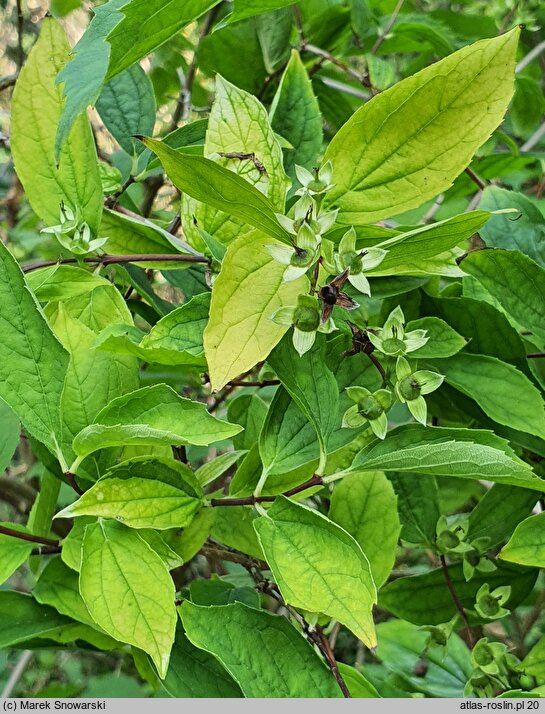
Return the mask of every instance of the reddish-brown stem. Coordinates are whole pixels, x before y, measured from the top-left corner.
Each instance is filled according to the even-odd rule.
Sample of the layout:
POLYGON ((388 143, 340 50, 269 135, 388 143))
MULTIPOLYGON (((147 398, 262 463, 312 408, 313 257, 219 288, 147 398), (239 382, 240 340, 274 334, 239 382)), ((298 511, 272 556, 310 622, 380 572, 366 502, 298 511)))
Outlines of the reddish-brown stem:
POLYGON ((465 169, 465 172, 472 181, 478 186, 480 190, 484 190, 487 186, 487 183, 480 177, 469 167, 465 169))
POLYGON ((60 546, 42 546, 32 550, 31 555, 36 556, 44 556, 57 554, 61 553, 62 549, 60 546))
POLYGON ((332 673, 336 680, 345 698, 352 698, 347 686, 339 670, 332 648, 328 639, 325 635, 321 626, 316 625, 314 632, 316 643, 324 656, 332 673))
MULTIPOLYGON (((211 499, 210 505, 214 507, 231 506, 252 506, 258 503, 274 502, 276 496, 252 496, 237 498, 231 498, 211 499)), ((288 497, 295 495, 316 486, 323 485, 323 477, 315 475, 305 482, 282 493, 281 495, 288 497)))
POLYGON ((545 352, 537 352, 533 353, 530 353, 525 356, 529 359, 541 358, 545 358, 545 352))
POLYGON ((36 536, 3 526, 0 526, 0 534, 12 537, 29 542, 42 544, 44 545, 58 547, 60 541, 47 538, 36 536))
POLYGON ((81 489, 77 483, 75 475, 71 472, 67 471, 64 475, 68 483, 72 488, 80 497, 85 492, 81 489))
POLYGON ((466 629, 469 647, 473 649, 475 643, 473 634, 465 609, 456 592, 452 581, 447 563, 444 555, 440 554, 440 560, 442 569, 445 580, 453 601, 464 623, 466 629))
POLYGON ((127 255, 108 255, 84 258, 79 261, 75 258, 65 258, 54 260, 40 261, 23 265, 21 270, 25 273, 42 268, 53 266, 59 264, 76 264, 79 262, 97 266, 101 265, 103 266, 133 262, 178 262, 201 263, 208 263, 208 259, 204 256, 198 255, 172 254, 129 254, 127 255))

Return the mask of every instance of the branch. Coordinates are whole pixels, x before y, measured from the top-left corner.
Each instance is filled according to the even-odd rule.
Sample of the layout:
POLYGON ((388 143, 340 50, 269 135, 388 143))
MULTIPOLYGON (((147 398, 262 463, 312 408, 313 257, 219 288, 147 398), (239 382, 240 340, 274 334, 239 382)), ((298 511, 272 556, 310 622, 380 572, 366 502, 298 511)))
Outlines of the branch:
POLYGON ((34 556, 46 556, 61 553, 62 549, 60 546, 42 546, 36 548, 32 550, 31 555, 34 556))
POLYGON ((440 554, 440 559, 441 565, 445 580, 453 601, 465 625, 470 649, 473 649, 474 645, 475 645, 474 638, 465 609, 456 592, 452 581, 450 575, 447 563, 444 555, 440 554))
POLYGON ((321 626, 316 624, 314 633, 315 637, 315 641, 325 658, 331 671, 337 682, 345 698, 352 698, 347 686, 338 668, 332 648, 328 639, 325 635, 321 626))
POLYGON ((371 50, 371 54, 375 54, 378 50, 386 38, 396 20, 398 15, 401 10, 405 0, 399 0, 391 16, 382 33, 378 38, 374 44, 371 50))
POLYGON ((200 263, 209 263, 208 259, 202 255, 170 254, 129 254, 125 255, 105 255, 80 259, 74 258, 62 258, 54 260, 39 261, 22 265, 22 270, 24 274, 35 270, 60 264, 77 264, 81 262, 97 266, 105 266, 115 264, 146 262, 177 262, 200 263))
MULTIPOLYGON (((248 497, 236 498, 231 498, 211 499, 209 504, 213 507, 232 506, 252 506, 258 503, 273 502, 278 496, 257 496, 253 495, 248 497)), ((286 497, 295 495, 316 486, 324 485, 324 481, 322 476, 314 475, 307 481, 280 494, 286 497)))
POLYGON ((353 79, 357 81, 367 88, 372 89, 372 87, 368 76, 359 73, 327 51, 324 50, 303 40, 301 44, 301 51, 306 51, 332 63, 353 79))
POLYGON ((529 64, 535 59, 542 53, 545 52, 545 39, 536 46, 516 65, 515 72, 518 74, 529 64))
POLYGON ((4 76, 0 78, 0 92, 11 87, 15 84, 18 77, 18 72, 13 74, 4 76))
POLYGON ((525 356, 529 359, 541 358, 545 358, 545 352, 535 352, 533 353, 529 353, 525 356))
POLYGON ((211 556, 218 559, 239 564, 249 570, 252 568, 256 568, 260 570, 268 570, 269 568, 267 563, 251 557, 243 553, 228 548, 217 546, 215 544, 208 542, 201 548, 200 553, 206 556, 211 556))
POLYGON ((484 190, 487 186, 487 183, 475 173, 470 167, 465 169, 465 172, 473 182, 477 185, 480 190, 484 190))
POLYGON ((42 544, 44 545, 58 547, 60 541, 47 538, 36 536, 15 530, 4 526, 0 526, 0 534, 12 537, 29 542, 42 544))
POLYGON ((25 57, 23 46, 24 19, 21 0, 16 0, 17 16, 17 64, 20 70, 24 63, 25 57))
POLYGON ((534 133, 521 147, 521 152, 528 152, 532 150, 540 141, 545 134, 545 121, 534 133))

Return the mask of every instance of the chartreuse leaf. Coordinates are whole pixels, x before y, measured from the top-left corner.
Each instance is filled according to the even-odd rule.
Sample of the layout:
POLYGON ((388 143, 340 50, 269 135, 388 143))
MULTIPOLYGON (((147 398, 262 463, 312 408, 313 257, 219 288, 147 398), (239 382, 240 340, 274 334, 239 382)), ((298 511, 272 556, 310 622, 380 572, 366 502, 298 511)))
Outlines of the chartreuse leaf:
POLYGON ((29 639, 36 637, 46 636, 54 631, 67 625, 74 624, 72 620, 58 613, 50 607, 39 605, 31 596, 18 592, 4 590, 0 592, 0 616, 2 623, 0 630, 0 648, 13 647, 29 639))
POLYGON ((288 334, 270 355, 268 362, 302 412, 315 429, 320 446, 320 474, 323 470, 327 454, 327 439, 336 424, 337 410, 339 398, 337 383, 333 374, 326 364, 325 355, 325 338, 322 334, 318 336, 312 348, 301 357, 296 351, 288 334))
MULTIPOLYGON (((281 147, 270 125, 266 110, 256 97, 240 89, 218 75, 216 79, 216 91, 208 122, 204 151, 206 156, 245 180, 261 193, 267 197, 274 210, 283 212, 286 193, 290 182, 284 170, 281 147)), ((198 229, 203 229, 222 243, 227 243, 252 231, 255 221, 250 221, 225 213, 206 201, 200 204, 190 198, 192 192, 188 191, 189 195, 182 198, 182 220, 188 240, 197 247, 205 248, 198 229)))
POLYGON ((533 474, 531 468, 517 457, 504 440, 488 431, 471 429, 432 427, 413 424, 399 427, 389 433, 384 441, 376 440, 358 453, 351 469, 358 471, 370 471, 381 470, 466 478, 483 479, 538 490, 545 490, 545 482, 533 474))
MULTIPOLYGON (((34 544, 16 537, 0 534, 0 584, 2 584, 27 560, 35 546, 34 544)), ((17 524, 4 522, 0 525, 22 533, 28 532, 27 529, 17 524)))
POLYGON ((278 497, 266 516, 258 518, 253 525, 275 580, 286 602, 294 606, 315 612, 321 612, 341 622, 369 647, 377 645, 371 609, 376 601, 376 590, 371 573, 369 562, 357 542, 344 530, 321 514, 284 497, 278 497))
POLYGON ((208 158, 178 153, 159 140, 142 137, 142 142, 158 156, 169 178, 179 190, 197 200, 253 226, 269 236, 287 243, 287 235, 276 219, 274 206, 267 197, 242 177, 208 158))
POLYGON ((142 144, 132 137, 136 134, 151 134, 154 128, 156 107, 153 86, 151 81, 140 65, 135 64, 113 78, 104 86, 96 104, 96 108, 106 127, 124 150, 131 156, 143 152, 142 144))
POLYGON ((65 300, 90 292, 96 287, 103 285, 110 285, 109 281, 84 269, 71 265, 56 264, 51 266, 29 272, 26 278, 27 283, 41 303, 65 300))
MULTIPOLYGON (((445 582, 443 570, 439 568, 426 573, 397 579, 380 590, 379 605, 400 618, 418 625, 434 625, 446 622, 456 615, 457 610, 445 582)), ((498 568, 491 573, 482 573, 477 571, 470 581, 466 581, 461 563, 449 565, 449 573, 455 590, 464 608, 474 609, 476 593, 485 582, 489 584, 491 590, 501 586, 511 586, 511 594, 506 606, 512 609, 521 603, 531 591, 537 578, 538 570, 518 567, 506 564, 498 564, 498 568)))
POLYGON ((300 165, 310 169, 317 165, 317 158, 322 148, 323 135, 322 128, 322 118, 318 102, 313 92, 311 81, 299 54, 296 50, 292 50, 291 58, 283 74, 270 110, 271 124, 274 130, 284 138, 293 146, 293 150, 287 150, 285 157, 285 168, 292 181, 296 181, 295 164, 300 165))
POLYGON ((62 544, 61 559, 70 569, 79 572, 81 568, 81 555, 83 539, 86 526, 96 521, 96 519, 91 517, 77 517, 72 527, 62 544))
POLYGON ((191 470, 184 464, 174 461, 165 461, 144 457, 140 457, 121 463, 111 469, 76 501, 58 513, 56 517, 64 518, 83 515, 113 518, 132 528, 152 528, 160 530, 188 526, 196 512, 202 504, 202 499, 191 470))
POLYGON ((524 374, 511 365, 489 356, 469 354, 460 354, 438 362, 437 366, 449 384, 476 401, 486 414, 497 422, 515 429, 545 438, 545 405, 539 391, 524 374))
POLYGON ((519 523, 507 544, 503 548, 499 557, 508 561, 540 568, 545 566, 545 512, 540 514, 531 516, 519 523))
POLYGON ((171 654, 168 672, 162 684, 163 688, 170 697, 177 698, 238 698, 242 696, 242 691, 213 655, 193 645, 186 637, 180 622, 176 629, 176 635, 171 654))
POLYGON ((103 199, 95 145, 87 117, 83 115, 78 118, 69 134, 69 138, 57 160, 54 149, 56 129, 61 115, 63 104, 61 88, 55 85, 55 76, 68 58, 70 51, 63 28, 53 18, 45 18, 41 25, 39 38, 31 51, 14 89, 11 120, 12 136, 11 146, 17 174, 25 189, 26 196, 36 214, 49 225, 58 225, 61 202, 65 202, 73 209, 80 208, 82 220, 88 223, 93 233, 98 231, 103 199))
POLYGON ((0 399, 0 422, 2 425, 2 430, 0 433, 0 473, 6 469, 10 462, 17 447, 20 437, 20 424, 19 420, 14 412, 4 401, 0 399))
POLYGON ((356 473, 344 478, 336 485, 332 495, 329 516, 332 520, 353 536, 361 547, 369 561, 374 582, 379 589, 387 579, 395 561, 397 543, 401 529, 397 508, 397 498, 391 484, 382 471, 367 473, 356 473))
POLYGON ((13 409, 30 435, 47 446, 50 450, 55 451, 56 437, 60 436, 60 422, 59 407, 64 378, 68 363, 68 355, 52 333, 35 299, 26 284, 20 268, 4 244, 0 240, 0 303, 2 307, 2 328, 3 338, 0 342, 0 397, 13 409))
POLYGON ((332 698, 341 696, 341 692, 328 669, 302 635, 283 617, 249 607, 241 603, 209 607, 201 606, 185 601, 181 607, 180 612, 187 637, 197 647, 215 656, 239 685, 246 698, 278 697, 332 698))
MULTIPOLYGON (((442 358, 451 357, 459 352, 462 348, 466 346, 466 340, 443 320, 434 316, 422 318, 409 322, 406 327, 406 331, 421 330, 426 330, 428 340, 426 344, 415 351, 411 352, 411 359, 442 358)), ((443 361, 440 363, 442 369, 443 361)))
POLYGON ((213 390, 219 390, 230 380, 252 368, 257 363, 266 358, 288 329, 271 321, 271 317, 279 308, 296 304, 298 294, 306 290, 307 282, 305 277, 289 282, 283 282, 284 267, 270 256, 264 246, 270 243, 270 238, 259 232, 236 240, 229 246, 219 274, 213 286, 209 322, 204 333, 204 345, 213 390))
POLYGON ((533 333, 541 342, 545 341, 545 269, 538 265, 530 258, 520 252, 500 249, 492 249, 471 252, 461 264, 462 269, 477 279, 486 290, 516 322, 533 333))
POLYGON ((424 69, 374 97, 355 113, 335 136, 326 152, 325 159, 332 161, 334 187, 326 200, 340 206, 340 221, 358 225, 374 222, 417 206, 447 189, 469 163, 474 153, 488 138, 501 121, 513 94, 515 56, 520 29, 516 28, 510 32, 492 39, 483 40, 464 48, 424 69))
POLYGON ((140 389, 114 400, 98 414, 93 424, 82 430, 74 439, 73 448, 80 459, 96 450, 110 446, 131 445, 181 445, 186 444, 205 445, 228 438, 241 431, 241 427, 218 419, 209 414, 204 404, 182 398, 172 388, 164 383, 140 389))
POLYGON ((79 583, 81 594, 92 618, 103 630, 116 639, 133 645, 150 654, 159 674, 163 679, 168 669, 169 657, 174 638, 176 624, 175 591, 174 584, 163 561, 135 531, 113 521, 100 520, 87 526, 83 537, 82 562, 79 583))

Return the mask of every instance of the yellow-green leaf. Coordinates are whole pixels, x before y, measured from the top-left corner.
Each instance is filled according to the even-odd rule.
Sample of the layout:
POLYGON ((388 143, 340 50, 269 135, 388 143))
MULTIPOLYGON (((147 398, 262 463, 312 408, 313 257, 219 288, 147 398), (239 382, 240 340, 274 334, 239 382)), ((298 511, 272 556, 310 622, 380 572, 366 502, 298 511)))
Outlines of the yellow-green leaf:
POLYGON ((284 266, 274 260, 263 247, 272 241, 261 233, 255 232, 251 235, 235 240, 229 247, 223 261, 220 273, 213 286, 209 323, 204 333, 205 352, 213 390, 219 390, 231 379, 249 370, 268 355, 288 329, 272 322, 271 317, 279 308, 296 304, 298 294, 306 291, 307 281, 305 277, 291 282, 283 282, 284 266))
POLYGON ((327 200, 340 207, 339 221, 360 225, 375 222, 415 207, 449 188, 456 177, 466 168, 477 149, 486 141, 502 120, 514 91, 514 69, 517 44, 520 30, 516 28, 510 32, 495 38, 483 40, 464 48, 411 76, 370 100, 351 117, 332 140, 324 158, 333 162, 333 181, 335 185, 327 200))
POLYGON ((545 567, 545 512, 540 514, 531 516, 519 523, 510 539, 501 552, 499 557, 507 561, 540 568, 545 567))

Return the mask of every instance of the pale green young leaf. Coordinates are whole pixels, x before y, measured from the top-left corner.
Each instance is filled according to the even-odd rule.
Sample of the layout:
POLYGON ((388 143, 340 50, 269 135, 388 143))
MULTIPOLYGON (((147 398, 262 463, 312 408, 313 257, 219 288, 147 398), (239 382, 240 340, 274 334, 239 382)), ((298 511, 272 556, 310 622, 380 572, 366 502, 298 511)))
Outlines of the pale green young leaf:
POLYGON ((122 148, 131 156, 141 153, 143 149, 142 144, 132 137, 137 134, 149 135, 154 130, 156 109, 154 92, 152 82, 140 65, 136 64, 128 68, 108 81, 105 85, 96 103, 96 108, 106 127, 122 148))
POLYGON ((519 325, 531 331, 541 342, 545 342, 545 269, 535 263, 532 259, 517 251, 498 249, 492 249, 471 252, 461 264, 463 271, 475 277, 483 287, 519 325))
POLYGON ((172 549, 163 536, 163 534, 152 528, 146 529, 139 529, 139 534, 146 542, 150 546, 154 552, 158 554, 168 570, 170 571, 184 564, 184 560, 177 552, 172 549))
MULTIPOLYGON (((29 557, 35 545, 29 542, 16 537, 0 534, 0 584, 3 584, 29 557)), ((0 525, 22 533, 28 533, 27 529, 17 524, 3 522, 0 525)))
POLYGON ((288 328, 272 322, 271 317, 279 308, 296 304, 298 294, 306 290, 307 281, 304 277, 288 283, 283 282, 284 266, 274 260, 263 247, 271 242, 263 233, 256 232, 249 236, 240 238, 230 245, 213 288, 209 322, 204 333, 204 345, 213 390, 221 389, 228 381, 249 370, 266 357, 280 340, 288 328))
POLYGON ((545 637, 542 637, 532 648, 520 664, 518 668, 526 674, 533 677, 542 682, 545 680, 545 637))
POLYGON ((111 285, 100 285, 87 294, 81 294, 62 302, 62 309, 59 303, 48 304, 45 310, 47 316, 52 323, 56 323, 60 309, 73 319, 78 320, 94 333, 98 334, 107 327, 117 323, 132 324, 132 316, 121 294, 117 288, 111 285))
MULTIPOLYGON (((108 252, 116 255, 139 254, 180 254, 180 246, 168 232, 147 219, 139 220, 112 210, 105 209, 102 216, 100 234, 109 237, 107 245, 108 252)), ((157 267, 158 263, 137 263, 141 267, 157 267)), ((172 269, 176 267, 176 263, 170 262, 159 264, 172 269)), ((188 267, 183 262, 181 266, 188 267)))
POLYGON ((413 424, 399 427, 388 434, 384 441, 377 440, 358 453, 351 469, 359 471, 371 471, 380 470, 479 479, 485 478, 491 481, 533 489, 540 491, 545 490, 545 481, 535 476, 530 467, 516 456, 505 441, 491 432, 473 429, 434 427, 413 424))
POLYGON ((514 90, 514 69, 517 44, 520 31, 518 27, 510 32, 492 39, 483 40, 462 49, 398 83, 393 87, 375 96, 354 114, 335 136, 324 157, 332 161, 335 187, 328 196, 328 202, 340 206, 340 221, 352 224, 372 223, 417 206, 449 188, 455 178, 466 168, 476 150, 482 145, 501 122, 514 90))
MULTIPOLYGON (((242 178, 267 198, 275 211, 283 212, 286 193, 290 183, 283 166, 282 151, 270 125, 266 110, 258 99, 217 75, 216 80, 216 93, 209 117, 204 150, 205 156, 236 175, 242 178)), ((182 222, 185 228, 185 233, 191 243, 197 247, 205 248, 198 229, 202 229, 223 243, 229 242, 236 238, 250 233, 255 223, 236 216, 225 213, 212 204, 200 203, 190 198, 191 192, 182 198, 182 222)))
POLYGON ((288 604, 315 612, 321 612, 341 622, 369 647, 377 645, 372 614, 373 605, 376 601, 376 589, 371 573, 369 562, 358 544, 350 534, 318 512, 279 496, 267 514, 256 520, 254 526, 264 553, 280 591, 288 604))
POLYGON ((202 487, 214 481, 240 460, 242 456, 246 454, 247 450, 236 450, 227 452, 204 464, 195 472, 195 476, 202 487))
POLYGON ((469 354, 459 354, 436 363, 437 368, 445 376, 446 382, 476 401, 486 414, 496 422, 536 436, 545 437, 545 405, 539 391, 524 374, 511 365, 489 356, 469 354))
POLYGON ((0 396, 13 410, 31 435, 51 450, 55 451, 55 438, 60 436, 61 427, 59 409, 61 393, 68 362, 68 355, 53 334, 44 317, 36 300, 26 285, 21 269, 4 244, 0 240, 0 302, 2 306, 3 338, 0 343, 0 396))
POLYGON ((173 460, 168 462, 144 457, 140 457, 120 464, 111 469, 76 501, 58 513, 56 518, 65 518, 84 515, 116 519, 131 528, 150 528, 161 530, 189 525, 193 517, 202 504, 202 499, 191 471, 186 465, 173 460))
POLYGON ((395 562, 397 543, 401 529, 397 508, 397 497, 391 484, 382 471, 367 473, 355 473, 343 479, 336 485, 331 498, 329 516, 335 522, 355 538, 369 560, 372 576, 377 588, 381 587, 387 579, 395 562))
POLYGON ((280 241, 287 242, 287 235, 276 219, 274 206, 267 197, 242 177, 208 158, 178 153, 160 141, 142 137, 143 143, 158 156, 168 176, 180 191, 199 201, 239 219, 260 230, 265 234, 280 241))
POLYGON ((81 459, 96 450, 110 446, 127 445, 152 445, 156 444, 175 445, 191 444, 205 445, 228 438, 240 432, 242 427, 218 419, 208 413, 205 404, 180 397, 172 388, 164 383, 140 389, 115 399, 97 415, 94 423, 82 430, 74 439, 73 449, 81 459))
POLYGON ((86 526, 95 522, 97 519, 90 517, 79 517, 74 520, 73 525, 67 536, 63 540, 62 544, 61 557, 62 561, 72 570, 79 572, 81 568, 82 547, 84 534, 86 526))
MULTIPOLYGON (((411 359, 443 358, 454 356, 467 345, 467 341, 443 320, 434 316, 429 317, 424 317, 407 323, 406 330, 408 332, 415 330, 425 330, 427 334, 428 340, 425 345, 410 353, 411 359)), ((441 371, 442 362, 437 364, 438 371, 441 371)))
POLYGON ((246 698, 272 697, 318 697, 333 698, 342 696, 340 690, 328 669, 302 635, 283 617, 238 603, 221 606, 204 607, 185 601, 180 610, 183 624, 188 638, 194 645, 216 657, 239 685, 246 698))
POLYGON ((177 617, 175 605, 175 588, 168 571, 161 559, 135 531, 115 522, 102 520, 86 527, 83 541, 81 570, 79 582, 80 592, 92 618, 104 631, 114 638, 135 646, 150 654, 160 677, 164 677, 168 669, 170 651, 173 643, 177 617))
POLYGON ((64 146, 57 159, 55 155, 55 133, 63 108, 62 89, 54 84, 57 73, 69 57, 70 50, 64 31, 57 21, 51 18, 45 18, 41 25, 40 34, 22 70, 13 93, 11 123, 12 137, 11 146, 16 170, 30 204, 37 215, 49 225, 58 225, 60 208, 62 201, 74 209, 79 207, 83 221, 87 222, 94 234, 98 231, 103 199, 95 145, 88 120, 85 115, 80 116, 67 136, 69 140, 64 146))
POLYGON ((545 513, 540 513, 537 515, 533 515, 527 518, 518 524, 510 539, 501 551, 499 557, 507 561, 539 568, 545 567, 545 513))
POLYGON ((29 272, 26 278, 27 283, 40 302, 54 302, 69 299, 89 292, 96 287, 103 285, 110 285, 109 281, 80 267, 69 265, 56 264, 56 265, 43 268, 29 272))
POLYGON ((200 355, 204 352, 203 341, 203 333, 209 317, 211 295, 207 292, 196 296, 183 305, 162 318, 153 326, 149 334, 142 339, 142 347, 152 349, 162 348, 167 350, 188 352, 189 354, 200 355))
POLYGON ((88 610, 86 605, 79 592, 78 575, 71 569, 57 556, 50 560, 42 572, 33 590, 33 596, 41 604, 51 606, 61 614, 92 627, 97 627, 88 610))
POLYGON ((322 125, 322 118, 319 105, 312 88, 312 84, 299 54, 296 50, 292 50, 291 58, 284 71, 270 110, 271 124, 274 130, 289 142, 293 146, 293 150, 288 150, 285 155, 284 165, 287 173, 294 183, 296 179, 295 170, 295 164, 311 169, 318 164, 317 158, 321 151, 323 138, 322 125))

